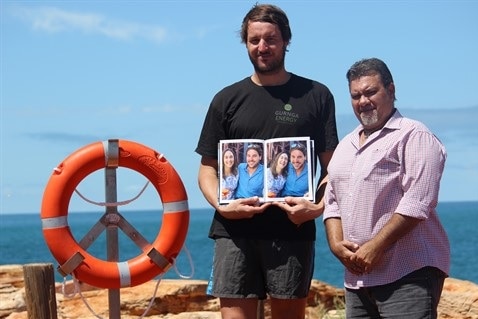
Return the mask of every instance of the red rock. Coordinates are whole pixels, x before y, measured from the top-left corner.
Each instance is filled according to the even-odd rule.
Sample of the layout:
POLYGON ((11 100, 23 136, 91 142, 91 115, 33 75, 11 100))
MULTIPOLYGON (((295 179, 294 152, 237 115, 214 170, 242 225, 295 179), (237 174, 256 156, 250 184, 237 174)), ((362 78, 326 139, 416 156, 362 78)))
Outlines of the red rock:
MULTIPOLYGON (((198 280, 172 280, 168 279, 160 282, 155 296, 157 281, 151 281, 136 287, 120 289, 121 319, 133 319, 142 316, 153 300, 145 319, 221 319, 218 299, 209 297, 205 294, 208 281, 198 280)), ((81 285, 81 297, 78 293, 73 297, 68 297, 74 292, 74 285, 72 281, 56 285, 56 295, 58 318, 93 319, 98 318, 95 314, 103 318, 109 318, 108 305, 108 290, 96 288, 85 284, 81 285), (65 291, 65 296, 62 292, 63 287, 65 291)), ((438 310, 440 319, 478 319, 478 284, 469 281, 447 278, 445 284, 438 310)), ((23 265, 0 265, 0 319, 28 319, 24 296, 23 265)), ((308 319, 316 319, 323 318, 327 313, 327 318, 343 318, 343 312, 339 309, 343 304, 344 289, 334 287, 318 280, 313 280, 310 291, 306 313, 308 319)), ((265 319, 270 319, 270 308, 267 299, 264 303, 265 319)))

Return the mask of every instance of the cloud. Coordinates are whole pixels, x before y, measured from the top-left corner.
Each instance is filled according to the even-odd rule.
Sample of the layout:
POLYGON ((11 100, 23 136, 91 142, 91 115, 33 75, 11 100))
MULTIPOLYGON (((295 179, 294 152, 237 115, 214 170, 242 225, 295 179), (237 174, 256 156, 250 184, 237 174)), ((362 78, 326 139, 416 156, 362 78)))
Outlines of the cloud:
POLYGON ((63 143, 67 145, 75 144, 82 145, 91 143, 91 141, 102 140, 101 137, 85 134, 77 134, 61 132, 41 132, 39 133, 31 133, 25 134, 30 138, 36 140, 53 142, 57 143, 58 142, 63 143))
POLYGON ((202 39, 208 36, 208 35, 218 31, 221 28, 218 26, 208 26, 210 27, 203 26, 205 27, 200 27, 195 30, 195 34, 198 39, 202 39))
POLYGON ((56 33, 72 31, 79 31, 88 34, 97 34, 111 38, 122 40, 131 40, 137 38, 143 38, 156 43, 163 43, 167 37, 167 31, 164 27, 158 26, 153 26, 114 20, 99 14, 91 13, 85 13, 68 11, 53 7, 38 7, 33 8, 23 7, 14 7, 12 10, 13 15, 25 21, 30 24, 34 30, 52 33, 56 33))

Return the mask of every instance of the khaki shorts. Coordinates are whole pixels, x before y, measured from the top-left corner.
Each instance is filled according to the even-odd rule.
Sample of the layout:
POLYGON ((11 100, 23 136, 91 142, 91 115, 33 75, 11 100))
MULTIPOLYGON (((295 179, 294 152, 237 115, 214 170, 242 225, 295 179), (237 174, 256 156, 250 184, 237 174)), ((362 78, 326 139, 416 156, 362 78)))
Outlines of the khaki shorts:
POLYGON ((314 267, 315 241, 295 241, 273 240, 239 239, 219 238, 215 240, 215 250, 213 266, 207 292, 211 296, 222 298, 254 298, 265 299, 268 294, 271 298, 285 299, 307 298, 314 267))

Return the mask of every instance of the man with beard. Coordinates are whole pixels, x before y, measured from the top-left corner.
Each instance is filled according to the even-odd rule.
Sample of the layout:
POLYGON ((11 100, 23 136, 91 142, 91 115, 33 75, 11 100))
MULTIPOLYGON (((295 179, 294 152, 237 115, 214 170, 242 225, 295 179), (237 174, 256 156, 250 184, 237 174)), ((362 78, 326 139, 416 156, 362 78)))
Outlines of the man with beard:
POLYGON ((238 164, 238 175, 239 173, 238 185, 235 198, 246 198, 254 196, 262 196, 264 187, 264 174, 263 165, 261 162, 263 152, 261 146, 257 144, 249 144, 246 149, 246 162, 238 164))
POLYGON ((288 166, 288 173, 286 181, 284 187, 282 191, 282 196, 306 196, 309 192, 308 168, 306 160, 307 158, 306 147, 300 143, 292 145, 290 152, 290 162, 288 166))
POLYGON ((450 262, 450 249, 448 239, 436 213, 440 182, 446 158, 445 148, 429 129, 419 122, 403 117, 395 107, 395 86, 390 71, 383 61, 374 58, 357 61, 347 73, 353 111, 361 124, 340 142, 329 165, 329 180, 326 188, 324 220, 330 249, 345 267, 346 318, 437 318, 437 308, 445 278, 449 272, 450 262))
POLYGON ((323 213, 322 193, 317 195, 318 203, 313 203, 303 198, 287 197, 285 203, 261 204, 258 197, 236 199, 226 205, 218 205, 218 173, 217 148, 220 140, 233 139, 264 139, 284 137, 310 137, 315 144, 314 160, 319 162, 321 168, 319 193, 323 191, 328 163, 338 142, 335 118, 335 109, 333 96, 327 87, 318 82, 287 72, 284 65, 285 54, 291 39, 291 32, 287 15, 279 8, 273 5, 257 4, 247 13, 242 22, 241 39, 245 45, 254 70, 252 75, 223 89, 214 96, 205 119, 196 151, 201 157, 198 179, 200 190, 215 212, 209 235, 215 242, 213 267, 208 293, 220 298, 221 313, 223 318, 247 319, 256 318, 258 301, 270 295, 272 319, 304 319, 305 307, 314 268, 315 240, 315 218, 323 213))

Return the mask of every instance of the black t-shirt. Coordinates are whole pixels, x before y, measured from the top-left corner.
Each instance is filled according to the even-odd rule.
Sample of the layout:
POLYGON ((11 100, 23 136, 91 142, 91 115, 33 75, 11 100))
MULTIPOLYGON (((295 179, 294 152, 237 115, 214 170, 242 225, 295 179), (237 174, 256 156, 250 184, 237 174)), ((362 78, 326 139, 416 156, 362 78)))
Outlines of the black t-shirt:
MULTIPOLYGON (((333 96, 327 87, 321 83, 292 74, 290 79, 286 84, 278 86, 258 86, 248 77, 225 88, 216 94, 212 101, 205 119, 196 151, 199 155, 217 158, 219 139, 265 139, 283 137, 294 137, 309 136, 314 142, 315 155, 313 160, 318 163, 317 155, 322 152, 335 149, 338 141, 335 117, 335 106, 333 96)), ((216 212, 211 227, 210 238, 225 237, 233 237, 267 239, 310 240, 315 240, 315 224, 314 220, 305 223, 298 227, 290 221, 282 210, 275 206, 271 206, 263 214, 259 214, 249 219, 232 220, 226 219, 216 212)))

